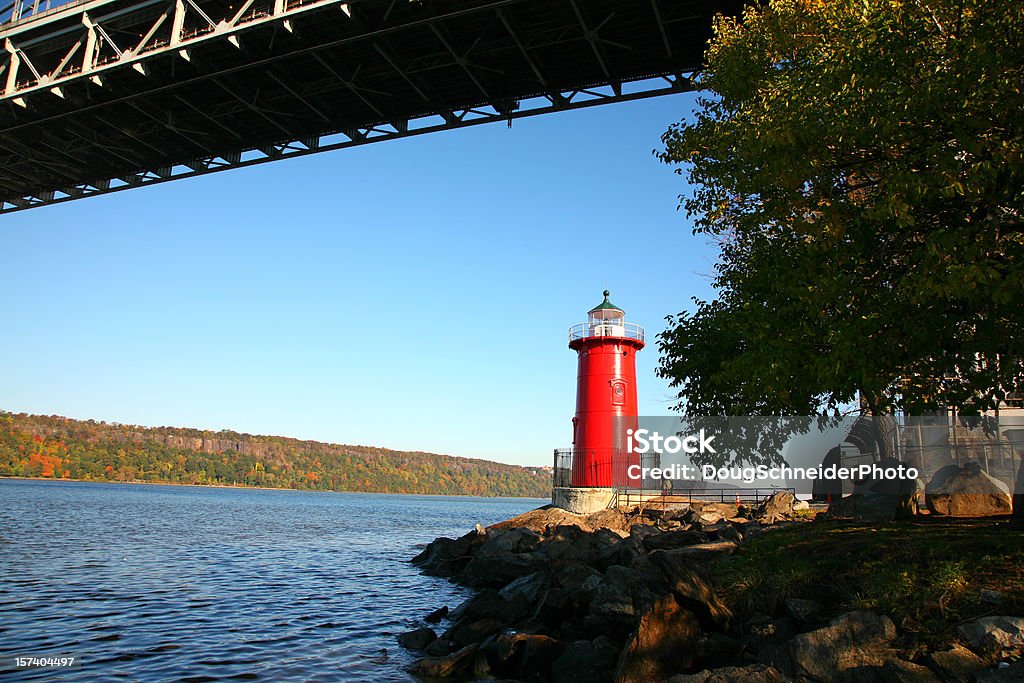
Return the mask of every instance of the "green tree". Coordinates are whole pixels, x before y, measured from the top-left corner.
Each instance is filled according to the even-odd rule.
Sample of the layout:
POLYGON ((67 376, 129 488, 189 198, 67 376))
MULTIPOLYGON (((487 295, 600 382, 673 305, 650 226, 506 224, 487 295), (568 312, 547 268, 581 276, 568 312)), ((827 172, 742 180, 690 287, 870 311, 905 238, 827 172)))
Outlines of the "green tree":
POLYGON ((690 181, 681 203, 701 234, 721 245, 713 281, 717 296, 669 319, 669 328, 660 338, 660 372, 678 391, 679 409, 688 415, 737 414, 830 415, 861 398, 871 414, 955 406, 974 411, 992 408, 1008 392, 1021 390, 1024 319, 1024 173, 1024 4, 983 0, 853 1, 775 0, 746 10, 741 20, 718 17, 699 86, 705 90, 695 117, 668 129, 660 157, 690 181))

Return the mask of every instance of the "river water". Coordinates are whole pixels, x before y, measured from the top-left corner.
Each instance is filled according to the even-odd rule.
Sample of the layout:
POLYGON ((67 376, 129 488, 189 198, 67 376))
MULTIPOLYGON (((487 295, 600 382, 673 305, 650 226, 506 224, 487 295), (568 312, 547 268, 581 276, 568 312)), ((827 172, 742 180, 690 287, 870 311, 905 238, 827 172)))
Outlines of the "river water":
POLYGON ((337 493, 44 481, 0 480, 0 678, 14 672, 13 657, 76 657, 77 669, 15 671, 16 680, 93 681, 413 681, 402 668, 414 659, 395 643, 395 635, 420 625, 423 615, 443 605, 453 607, 471 593, 440 579, 423 576, 407 561, 436 536, 460 536, 477 523, 490 524, 545 504, 543 500, 337 493))

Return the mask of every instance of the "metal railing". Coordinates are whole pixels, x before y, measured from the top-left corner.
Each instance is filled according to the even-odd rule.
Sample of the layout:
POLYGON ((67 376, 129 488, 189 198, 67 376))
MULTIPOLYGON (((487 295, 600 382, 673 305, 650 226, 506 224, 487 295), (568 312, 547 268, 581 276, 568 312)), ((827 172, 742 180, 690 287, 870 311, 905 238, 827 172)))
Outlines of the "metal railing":
POLYGON ((636 464, 642 468, 656 466, 658 454, 639 454, 619 449, 555 449, 554 456, 553 486, 558 487, 568 487, 591 486, 618 488, 643 488, 637 482, 629 477, 629 467, 636 464))
POLYGON ((616 491, 616 504, 621 507, 631 507, 639 505, 664 509, 674 505, 682 505, 692 502, 714 502, 739 506, 756 507, 773 495, 782 491, 787 491, 795 495, 795 489, 784 487, 755 488, 691 487, 683 488, 665 488, 660 491, 630 490, 616 491))
POLYGON ((645 342, 645 331, 643 327, 635 323, 622 322, 612 323, 605 321, 592 321, 576 324, 570 327, 568 335, 570 343, 574 341, 586 338, 603 337, 610 337, 636 340, 645 342))

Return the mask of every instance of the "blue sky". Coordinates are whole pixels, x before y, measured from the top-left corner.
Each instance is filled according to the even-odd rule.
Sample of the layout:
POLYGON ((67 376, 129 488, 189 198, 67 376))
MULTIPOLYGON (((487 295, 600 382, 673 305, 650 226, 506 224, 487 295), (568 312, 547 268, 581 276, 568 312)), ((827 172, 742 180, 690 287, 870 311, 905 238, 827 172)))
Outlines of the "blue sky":
MULTIPOLYGON (((694 110, 694 95, 678 95, 520 120, 387 142, 247 168, 0 217, 0 277, 5 325, 0 340, 0 409, 147 425, 187 426, 430 451, 533 465, 550 464, 552 448, 569 446, 575 389, 575 356, 566 346, 566 332, 610 288, 613 300, 652 335, 665 327, 664 316, 689 307, 691 296, 707 296, 714 251, 676 208, 684 180, 652 155, 665 128, 694 110)), ((672 392, 654 374, 658 351, 652 342, 638 359, 641 414, 668 414, 672 392)))

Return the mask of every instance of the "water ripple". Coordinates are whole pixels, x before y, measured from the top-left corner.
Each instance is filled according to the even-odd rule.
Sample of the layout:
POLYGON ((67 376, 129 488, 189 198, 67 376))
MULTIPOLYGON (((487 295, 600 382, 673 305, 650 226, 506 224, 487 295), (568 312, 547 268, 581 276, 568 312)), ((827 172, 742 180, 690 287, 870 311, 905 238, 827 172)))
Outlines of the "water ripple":
MULTIPOLYGON (((394 634, 417 625, 426 613, 444 604, 457 605, 469 592, 443 580, 421 575, 406 561, 437 535, 459 535, 477 522, 488 524, 538 506, 536 500, 320 493, 0 480, 0 525, 4 538, 0 561, 0 674, 10 672, 12 656, 78 656, 82 668, 59 672, 61 682, 124 678, 133 681, 411 681, 403 669, 412 658, 394 642, 394 634)), ((54 680, 53 671, 19 671, 19 681, 54 680)))

